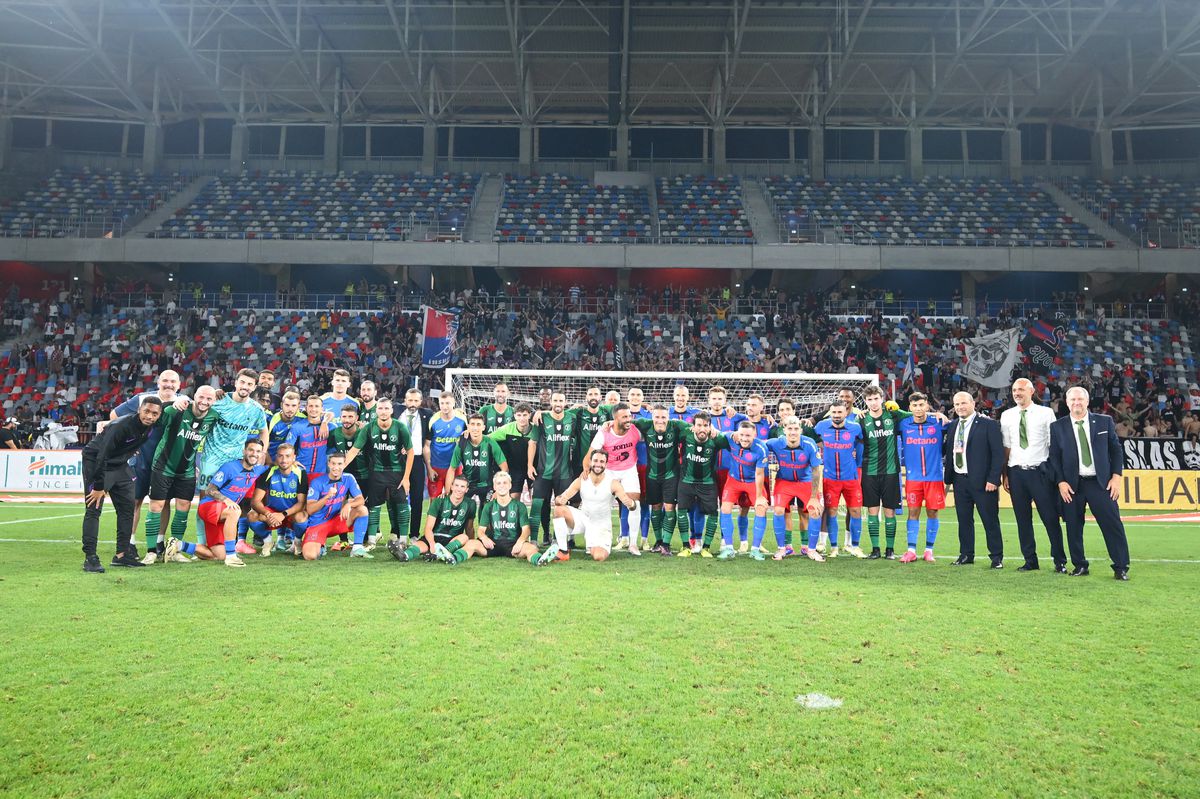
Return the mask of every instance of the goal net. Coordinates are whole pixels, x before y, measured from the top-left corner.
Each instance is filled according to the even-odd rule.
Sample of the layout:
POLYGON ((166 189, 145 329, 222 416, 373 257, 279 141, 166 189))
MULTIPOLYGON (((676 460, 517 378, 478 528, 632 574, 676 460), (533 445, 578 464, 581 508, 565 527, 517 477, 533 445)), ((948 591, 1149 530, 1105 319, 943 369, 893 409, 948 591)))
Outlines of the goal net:
POLYGON ((742 411, 748 397, 754 393, 763 396, 766 414, 775 415, 780 399, 793 400, 799 416, 823 416, 841 388, 849 388, 855 392, 855 405, 862 408, 861 396, 866 387, 879 384, 876 375, 849 374, 713 373, 614 371, 523 370, 447 368, 446 373, 446 390, 453 392, 459 408, 472 412, 493 401, 496 383, 504 382, 509 390, 509 404, 527 402, 536 410, 543 406, 539 396, 544 389, 564 392, 569 405, 584 402, 588 388, 599 387, 603 393, 618 391, 623 401, 627 399, 629 388, 640 388, 644 395, 644 405, 648 407, 658 403, 671 407, 676 386, 685 386, 689 392, 688 405, 707 411, 709 389, 717 385, 725 387, 727 403, 742 411))

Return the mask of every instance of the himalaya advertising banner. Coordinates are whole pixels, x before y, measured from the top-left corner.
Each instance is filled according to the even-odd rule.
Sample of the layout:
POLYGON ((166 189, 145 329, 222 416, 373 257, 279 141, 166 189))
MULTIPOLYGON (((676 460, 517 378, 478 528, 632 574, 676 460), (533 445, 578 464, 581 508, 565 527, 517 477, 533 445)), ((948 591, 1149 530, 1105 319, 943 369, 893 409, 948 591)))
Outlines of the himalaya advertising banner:
POLYGON ((0 491, 40 493, 71 493, 82 496, 83 492, 81 450, 10 450, 0 452, 0 491))

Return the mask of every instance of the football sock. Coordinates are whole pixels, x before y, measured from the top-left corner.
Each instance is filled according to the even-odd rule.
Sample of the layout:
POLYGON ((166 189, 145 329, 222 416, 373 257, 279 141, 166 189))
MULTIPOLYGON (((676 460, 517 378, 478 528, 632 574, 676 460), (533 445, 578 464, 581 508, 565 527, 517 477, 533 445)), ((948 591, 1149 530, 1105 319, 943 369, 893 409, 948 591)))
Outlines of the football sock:
POLYGON ((271 532, 265 521, 249 522, 249 528, 254 534, 256 541, 265 540, 271 536, 271 532))
POLYGON ((743 542, 747 541, 748 537, 749 521, 747 508, 742 510, 738 517, 738 526, 739 540, 743 542))
POLYGON ((619 505, 619 516, 620 538, 628 538, 630 534, 630 525, 629 516, 630 512, 628 508, 623 505, 619 505))
POLYGON ((198 546, 195 543, 187 542, 181 542, 180 550, 188 555, 194 555, 198 546))
POLYGON ((677 516, 675 510, 667 511, 663 510, 663 524, 662 543, 669 547, 674 534, 677 522, 677 516))
POLYGON ((148 552, 154 551, 157 545, 161 526, 161 514, 152 512, 147 509, 144 528, 145 532, 146 547, 148 552))
POLYGON ((172 516, 170 524, 172 538, 173 537, 182 541, 186 533, 188 521, 188 513, 175 512, 172 516))
POLYGON ((880 526, 878 517, 872 513, 868 518, 868 532, 871 542, 873 548, 878 548, 879 544, 879 534, 880 526))
POLYGON ((651 515, 645 511, 644 507, 641 508, 640 526, 641 536, 644 542, 648 538, 651 524, 651 515))
POLYGON ((236 536, 237 540, 243 541, 246 539, 248 527, 248 520, 244 515, 238 519, 237 526, 237 534, 236 536))
POLYGON ((464 545, 462 541, 456 540, 452 540, 449 544, 445 545, 447 550, 452 553, 456 552, 462 549, 464 545))
POLYGON ((760 515, 756 513, 754 520, 752 544, 754 548, 760 548, 766 531, 766 514, 760 515))
POLYGON ((635 536, 632 540, 632 545, 636 546, 637 542, 636 536, 641 529, 642 507, 640 502, 635 502, 635 507, 629 510, 629 525, 635 536))
POLYGON ((456 563, 461 563, 466 561, 470 556, 470 551, 460 548, 451 553, 456 563))
POLYGON ((539 531, 542 524, 542 512, 545 500, 533 497, 532 502, 530 516, 530 525, 531 529, 530 536, 530 540, 538 540, 539 531))
POLYGON ((700 538, 702 532, 705 528, 705 516, 698 506, 694 506, 687 510, 688 515, 689 527, 685 528, 681 525, 679 530, 686 532, 690 530, 696 539, 700 538))
POLYGON ((537 553, 528 556, 528 562, 532 565, 536 566, 541 556, 537 553))
POLYGON ((918 539, 920 522, 919 519, 909 519, 907 522, 906 534, 907 532, 907 546, 909 550, 915 551, 918 539))
POLYGON ((783 523, 784 527, 783 542, 783 546, 792 546, 793 538, 791 527, 791 516, 790 511, 786 507, 783 516, 783 523))
POLYGON ((772 517, 773 530, 778 548, 782 548, 791 545, 790 537, 790 531, 785 529, 786 513, 784 514, 777 514, 772 517))
POLYGON ((722 512, 720 514, 720 527, 723 546, 732 546, 733 540, 733 521, 731 513, 722 512))
POLYGON ((808 548, 815 548, 818 542, 821 532, 821 519, 818 515, 810 518, 808 526, 808 548))
POLYGON ((410 531, 411 513, 411 509, 406 498, 399 500, 393 500, 388 503, 388 507, 389 519, 392 526, 392 533, 397 536, 407 537, 410 531))
POLYGON ((848 521, 848 530, 850 541, 850 545, 856 547, 859 545, 861 539, 862 523, 862 518, 850 517, 848 521))
POLYGON ((926 518, 926 549, 932 550, 935 542, 940 525, 940 518, 926 518))
POLYGON ((291 529, 292 531, 293 537, 303 537, 309 526, 310 522, 307 520, 302 522, 298 521, 293 522, 291 529))
POLYGON ((554 518, 552 524, 555 540, 560 550, 566 550, 568 547, 568 526, 565 518, 554 518))
POLYGON ((828 532, 829 542, 831 547, 837 547, 838 545, 839 526, 840 522, 837 516, 832 516, 827 519, 828 525, 828 532))
POLYGON ((422 553, 420 549, 416 544, 412 544, 404 550, 406 556, 405 560, 411 561, 420 557, 422 553))
POLYGON ((366 536, 368 523, 368 517, 364 516, 357 516, 352 523, 352 527, 355 546, 361 546, 364 542, 366 536))
POLYGON ((347 544, 349 540, 347 534, 339 534, 339 541, 343 544, 347 544))
POLYGON ((661 507, 652 508, 648 518, 655 537, 654 547, 663 544, 663 529, 665 514, 661 507))
POLYGON ((236 540, 226 540, 224 543, 225 554, 226 558, 235 556, 236 552, 236 540))
POLYGON ((887 548, 894 549, 895 540, 897 529, 897 520, 896 516, 884 517, 884 523, 886 543, 887 548))
MULTIPOLYGON (((685 546, 689 543, 690 539, 692 513, 689 509, 685 509, 681 507, 677 507, 674 513, 676 525, 680 534, 681 540, 685 546)), ((669 530, 666 535, 669 546, 672 536, 669 530)))
POLYGON ((703 544, 705 548, 709 548, 716 534, 718 525, 718 516, 715 514, 705 516, 705 524, 703 540, 703 544))
POLYGON ((379 534, 381 515, 381 506, 376 506, 368 509, 368 536, 376 536, 379 534))

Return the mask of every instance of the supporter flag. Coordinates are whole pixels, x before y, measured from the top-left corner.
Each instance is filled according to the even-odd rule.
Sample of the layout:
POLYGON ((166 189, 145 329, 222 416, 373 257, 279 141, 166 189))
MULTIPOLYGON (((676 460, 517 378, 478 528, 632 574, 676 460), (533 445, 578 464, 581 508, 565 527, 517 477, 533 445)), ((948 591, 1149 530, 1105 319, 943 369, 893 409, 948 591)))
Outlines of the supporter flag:
POLYGON ((1021 347, 1025 355, 1029 360, 1030 368, 1034 373, 1047 374, 1052 370, 1066 336, 1064 326, 1057 315, 1054 319, 1040 318, 1030 323, 1021 347))
POLYGON ((1008 386, 1010 377, 1018 359, 1018 340, 1020 332, 1019 327, 966 340, 964 348, 964 361, 961 373, 964 378, 990 388, 1003 388, 1008 386))
POLYGON ((915 335, 910 338, 910 347, 907 358, 901 381, 901 385, 913 385, 917 368, 916 353, 917 348, 915 335))
POLYGON ((444 368, 450 363, 455 345, 459 321, 458 309, 443 311, 422 305, 423 333, 422 366, 426 368, 444 368))

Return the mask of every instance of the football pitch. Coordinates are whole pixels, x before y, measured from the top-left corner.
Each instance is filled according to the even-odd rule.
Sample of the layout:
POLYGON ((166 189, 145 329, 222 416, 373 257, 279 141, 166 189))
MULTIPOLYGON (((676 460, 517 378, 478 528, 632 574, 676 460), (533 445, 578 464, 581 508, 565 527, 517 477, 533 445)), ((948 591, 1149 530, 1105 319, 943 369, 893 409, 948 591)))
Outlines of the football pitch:
MULTIPOLYGON (((1066 578, 1050 568, 1023 575, 1011 513, 1005 510, 1006 569, 990 571, 981 532, 974 567, 950 568, 958 544, 952 510, 941 526, 936 564, 854 560, 761 562, 615 556, 600 565, 581 556, 537 570, 525 562, 472 560, 460 566, 394 562, 381 547, 369 563, 333 554, 316 563, 250 557, 244 570, 197 562, 85 575, 79 545, 81 505, 0 505, 0 795, 16 797, 402 796, 465 797, 963 796, 1194 797, 1200 794, 1200 627, 1196 620, 1200 567, 1197 525, 1127 520, 1133 560, 1129 583, 1114 582, 1098 532, 1089 530, 1090 578, 1066 578), (806 710, 796 698, 813 692, 843 700, 838 709, 806 710)), ((112 558, 113 514, 103 516, 101 560, 112 558)))

